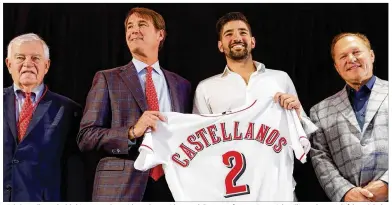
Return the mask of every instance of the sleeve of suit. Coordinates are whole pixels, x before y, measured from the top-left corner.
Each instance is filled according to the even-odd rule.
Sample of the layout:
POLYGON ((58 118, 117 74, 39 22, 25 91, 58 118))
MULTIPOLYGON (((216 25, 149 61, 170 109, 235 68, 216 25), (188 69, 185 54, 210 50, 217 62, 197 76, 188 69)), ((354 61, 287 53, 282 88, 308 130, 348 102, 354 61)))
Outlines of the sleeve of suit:
POLYGON ((380 180, 384 181, 385 183, 389 184, 389 170, 388 170, 382 175, 384 176, 381 176, 380 180))
POLYGON ((108 89, 108 84, 104 75, 102 72, 97 72, 93 80, 92 87, 89 92, 87 98, 84 113, 80 125, 80 130, 78 134, 78 144, 81 151, 102 150, 111 154, 128 154, 128 144, 129 142, 128 138, 129 126, 111 128, 111 119, 112 111, 110 101, 111 101, 108 89))
MULTIPOLYGON (((301 105, 301 119, 300 121, 303 128, 307 136, 309 136, 309 135, 317 130, 317 127, 310 119, 306 114, 301 105)), ((295 87, 290 77, 286 74, 287 78, 286 82, 287 88, 287 93, 290 94, 297 96, 299 98, 296 91, 295 87)))
POLYGON ((315 108, 311 108, 310 115, 312 121, 315 122, 316 126, 320 127, 318 130, 311 135, 312 147, 310 151, 312 163, 319 181, 325 192, 331 200, 336 202, 341 201, 345 194, 351 189, 356 187, 339 174, 340 173, 332 159, 331 153, 329 149, 327 141, 324 133, 320 125, 320 121, 315 108))

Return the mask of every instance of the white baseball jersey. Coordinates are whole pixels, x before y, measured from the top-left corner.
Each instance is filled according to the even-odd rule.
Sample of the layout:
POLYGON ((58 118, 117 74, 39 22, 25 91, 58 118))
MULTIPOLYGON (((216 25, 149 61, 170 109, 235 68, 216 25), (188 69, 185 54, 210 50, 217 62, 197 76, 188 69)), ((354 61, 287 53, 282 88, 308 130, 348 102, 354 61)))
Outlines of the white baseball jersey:
POLYGON ((294 185, 293 175, 294 154, 303 164, 306 160, 306 154, 310 148, 310 144, 294 110, 288 111, 283 109, 270 98, 256 100, 250 105, 228 113, 201 115, 166 112, 167 122, 159 122, 156 132, 146 134, 142 144, 139 149, 140 153, 134 164, 136 169, 144 171, 162 163, 168 185, 176 201, 294 201, 294 185))

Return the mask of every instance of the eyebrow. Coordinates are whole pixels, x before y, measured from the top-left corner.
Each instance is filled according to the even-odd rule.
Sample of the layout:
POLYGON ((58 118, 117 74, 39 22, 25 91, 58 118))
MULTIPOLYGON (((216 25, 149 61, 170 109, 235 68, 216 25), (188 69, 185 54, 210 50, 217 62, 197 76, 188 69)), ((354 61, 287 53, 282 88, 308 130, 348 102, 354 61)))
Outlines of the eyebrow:
MULTIPOLYGON (((239 28, 238 30, 242 31, 246 31, 249 32, 248 29, 244 28, 239 28)), ((223 35, 229 32, 231 32, 235 29, 228 29, 230 30, 226 30, 223 34, 223 35)))
MULTIPOLYGON (((27 56, 25 54, 17 53, 16 52, 14 56, 20 56, 18 55, 23 56, 27 56)), ((31 55, 35 57, 36 56, 42 57, 42 55, 40 54, 33 54, 31 55)))
MULTIPOLYGON (((147 21, 142 19, 142 20, 137 21, 136 23, 144 23, 148 24, 148 22, 147 21)), ((132 24, 134 23, 132 22, 128 22, 127 25, 132 24)))

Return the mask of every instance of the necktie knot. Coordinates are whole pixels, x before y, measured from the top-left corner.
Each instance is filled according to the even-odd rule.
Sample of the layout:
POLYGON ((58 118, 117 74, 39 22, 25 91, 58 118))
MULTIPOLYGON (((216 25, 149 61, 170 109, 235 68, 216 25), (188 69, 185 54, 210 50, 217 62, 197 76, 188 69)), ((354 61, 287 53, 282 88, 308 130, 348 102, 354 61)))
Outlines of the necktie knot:
POLYGON ((152 73, 153 67, 149 66, 147 67, 146 68, 148 73, 152 73))
POLYGON ((31 96, 31 92, 21 92, 24 94, 25 98, 30 98, 31 96))

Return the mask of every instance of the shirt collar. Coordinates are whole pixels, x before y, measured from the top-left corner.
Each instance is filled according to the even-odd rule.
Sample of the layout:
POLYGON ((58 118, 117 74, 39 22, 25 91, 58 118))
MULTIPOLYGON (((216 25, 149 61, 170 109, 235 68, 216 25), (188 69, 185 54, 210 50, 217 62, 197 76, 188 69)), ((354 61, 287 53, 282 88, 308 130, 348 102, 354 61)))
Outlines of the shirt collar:
MULTIPOLYGON (((363 91, 363 88, 368 88, 364 90, 368 91, 371 91, 375 83, 376 79, 377 78, 373 75, 369 81, 358 90, 359 93, 362 89, 363 91)), ((355 91, 355 89, 354 89, 350 86, 347 84, 347 87, 348 91, 347 89, 348 93, 350 91, 355 91)))
MULTIPOLYGON (((33 87, 32 93, 36 94, 35 95, 35 98, 33 99, 37 99, 37 97, 39 97, 42 93, 44 89, 44 85, 42 82, 40 85, 34 88, 33 87)), ((17 95, 18 97, 18 91, 22 91, 22 90, 19 86, 14 83, 13 86, 14 92, 16 97, 17 95)))
MULTIPOLYGON (((262 63, 255 61, 253 61, 254 64, 256 68, 256 72, 262 73, 265 72, 265 65, 262 63)), ((226 66, 221 76, 222 77, 227 76, 225 75, 231 74, 234 72, 232 71, 231 71, 227 65, 226 66)))
POLYGON ((153 64, 152 65, 148 65, 145 63, 135 58, 134 59, 133 57, 132 62, 134 65, 136 69, 138 74, 142 71, 147 67, 150 66, 154 68, 152 69, 160 75, 163 75, 163 73, 160 67, 159 62, 160 61, 157 61, 153 64))

